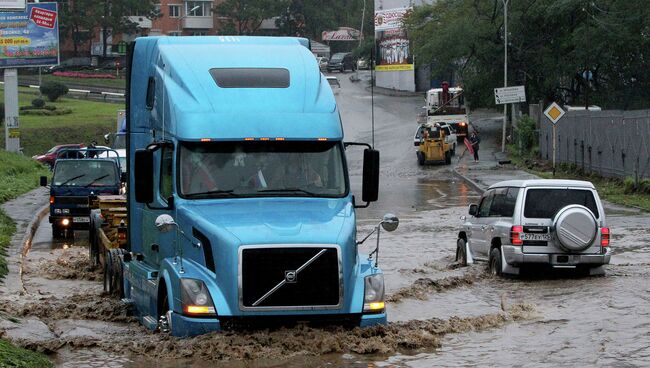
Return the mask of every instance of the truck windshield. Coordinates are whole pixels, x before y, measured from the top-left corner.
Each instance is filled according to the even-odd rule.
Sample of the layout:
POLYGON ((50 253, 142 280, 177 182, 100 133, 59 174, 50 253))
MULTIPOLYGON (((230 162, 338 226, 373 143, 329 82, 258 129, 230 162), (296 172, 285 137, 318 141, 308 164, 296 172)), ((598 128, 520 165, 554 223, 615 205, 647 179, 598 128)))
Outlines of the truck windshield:
POLYGON ((114 161, 102 160, 91 160, 83 159, 81 160, 58 160, 55 169, 53 176, 52 185, 57 186, 115 186, 118 180, 117 179, 116 165, 114 161))
POLYGON ((180 147, 179 176, 180 195, 187 198, 253 197, 258 196, 298 196, 341 197, 347 195, 347 186, 340 143, 323 141, 247 141, 241 142, 182 143, 180 147))

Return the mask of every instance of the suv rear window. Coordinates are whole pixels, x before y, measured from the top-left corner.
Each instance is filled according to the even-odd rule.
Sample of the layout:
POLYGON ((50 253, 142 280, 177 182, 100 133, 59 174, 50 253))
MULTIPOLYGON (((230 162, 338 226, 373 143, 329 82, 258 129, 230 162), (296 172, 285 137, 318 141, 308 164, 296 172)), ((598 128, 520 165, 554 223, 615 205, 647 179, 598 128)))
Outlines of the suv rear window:
POLYGON ((553 218, 558 211, 568 205, 577 204, 587 207, 593 213, 596 218, 599 218, 599 213, 592 191, 579 189, 528 189, 526 196, 524 211, 524 217, 529 218, 553 218))

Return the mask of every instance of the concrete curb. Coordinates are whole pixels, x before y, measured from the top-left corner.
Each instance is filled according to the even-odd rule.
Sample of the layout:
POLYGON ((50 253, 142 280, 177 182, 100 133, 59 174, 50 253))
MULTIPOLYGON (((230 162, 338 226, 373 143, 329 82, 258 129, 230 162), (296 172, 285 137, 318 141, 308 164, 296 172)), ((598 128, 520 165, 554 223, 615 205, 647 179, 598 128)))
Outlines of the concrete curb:
POLYGON ((458 171, 458 166, 455 166, 452 171, 453 171, 454 175, 465 181, 465 182, 475 190, 481 194, 486 190, 486 189, 471 179, 462 174, 458 171))

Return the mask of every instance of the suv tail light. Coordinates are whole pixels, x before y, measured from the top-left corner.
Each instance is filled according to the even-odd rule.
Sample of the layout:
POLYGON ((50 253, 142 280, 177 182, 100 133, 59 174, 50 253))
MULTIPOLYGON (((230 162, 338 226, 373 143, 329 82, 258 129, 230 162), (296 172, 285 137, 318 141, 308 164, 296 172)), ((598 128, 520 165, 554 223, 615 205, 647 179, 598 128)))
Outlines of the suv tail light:
POLYGON ((601 230, 601 246, 603 247, 607 247, 609 246, 610 238, 610 233, 609 228, 605 227, 602 227, 601 230))
POLYGON ((523 226, 512 226, 511 229, 510 236, 511 244, 520 246, 523 245, 523 241, 520 237, 520 236, 523 232, 523 226))

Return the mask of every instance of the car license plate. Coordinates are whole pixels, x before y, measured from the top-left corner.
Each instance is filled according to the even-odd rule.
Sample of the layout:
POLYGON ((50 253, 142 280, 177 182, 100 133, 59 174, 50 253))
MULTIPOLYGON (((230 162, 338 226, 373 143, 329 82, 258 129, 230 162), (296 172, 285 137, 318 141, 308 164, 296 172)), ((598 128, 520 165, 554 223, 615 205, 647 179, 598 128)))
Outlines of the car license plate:
POLYGON ((546 241, 550 240, 550 234, 541 234, 527 233, 523 233, 525 234, 521 234, 520 238, 521 240, 542 241, 546 241))
POLYGON ((73 222, 78 223, 89 223, 89 217, 73 217, 73 222))

